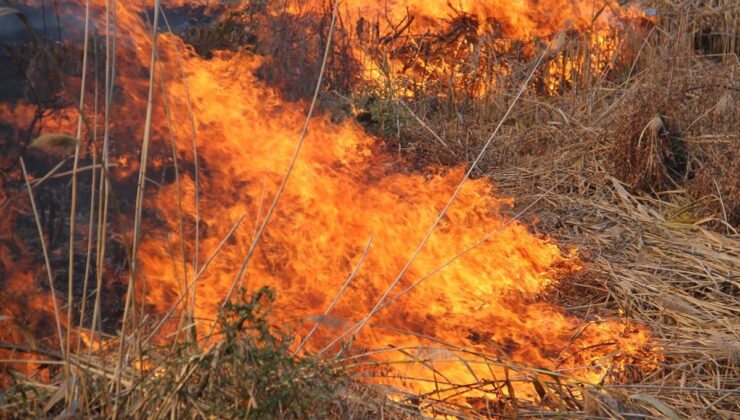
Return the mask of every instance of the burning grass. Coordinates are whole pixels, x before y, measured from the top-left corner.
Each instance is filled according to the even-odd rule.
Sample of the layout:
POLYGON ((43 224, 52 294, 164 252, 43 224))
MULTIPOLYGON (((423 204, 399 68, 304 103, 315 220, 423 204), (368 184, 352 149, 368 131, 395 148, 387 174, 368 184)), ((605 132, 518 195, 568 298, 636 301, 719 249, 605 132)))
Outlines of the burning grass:
MULTIPOLYGON (((675 17, 671 4, 656 3, 655 18, 611 31, 620 13, 611 1, 592 15, 579 14, 567 35, 557 36, 558 24, 536 33, 541 39, 521 43, 495 38, 516 28, 501 9, 484 10, 485 19, 451 8, 440 25, 429 27, 436 17, 398 9, 356 30, 330 7, 277 10, 252 1, 242 14, 232 15, 217 29, 191 32, 188 39, 205 58, 188 52, 175 35, 161 35, 153 52, 150 32, 135 9, 117 8, 120 36, 136 48, 121 48, 114 64, 124 89, 114 98, 104 94, 113 64, 110 54, 92 88, 80 81, 80 106, 64 110, 87 109, 71 147, 90 156, 65 167, 29 154, 31 172, 8 170, 0 185, 6 213, 0 254, 4 311, 0 322, 13 324, 10 334, 0 336, 6 372, 1 404, 7 415, 370 417, 505 417, 566 415, 570 417, 732 417, 737 410, 738 206, 738 102, 736 40, 722 32, 738 23, 731 4, 686 9, 675 17), (29 282, 57 292, 61 309, 42 312, 45 293, 23 302, 29 282), (80 214, 68 201, 69 193, 90 204, 80 214), (353 117, 384 141, 369 137, 347 117, 353 117), (251 52, 271 56, 262 60, 238 49, 245 42, 251 52), (242 284, 258 293, 235 297, 242 284), (311 104, 285 101, 313 95, 311 104), (15 263, 23 248, 34 256, 15 263), (284 38, 265 38, 277 27, 284 38), (294 71, 275 71, 295 61, 294 71), (23 313, 39 309, 45 319, 23 313), (58 336, 36 341, 34 334, 58 336)), ((3 107, 2 116, 26 142, 40 134, 36 124, 42 121, 60 132, 74 132, 75 116, 49 123, 38 104, 3 107)), ((111 52, 110 39, 97 38, 96 53, 111 52)), ((59 96, 70 95, 68 87, 56 87, 59 96)), ((169 13, 147 16, 157 23, 169 13)))
MULTIPOLYGON (((245 293, 225 308, 224 319, 218 343, 199 354, 194 354, 187 343, 180 343, 172 347, 148 346, 137 361, 144 368, 122 378, 129 393, 133 391, 144 397, 118 414, 124 417, 160 417, 172 412, 184 417, 222 417, 225 413, 238 418, 262 418, 269 417, 292 418, 323 417, 346 417, 350 412, 365 409, 367 417, 372 415, 371 407, 347 400, 349 380, 338 367, 333 369, 310 357, 297 358, 290 350, 291 336, 277 330, 267 322, 275 298, 273 290, 264 287, 250 295, 245 293)), ((63 405, 53 403, 62 397, 61 393, 25 378, 17 377, 15 383, 3 393, 3 405, 5 412, 15 416, 50 417, 65 412, 63 405)), ((85 356, 71 360, 79 373, 77 379, 85 391, 75 398, 88 416, 109 414, 105 376, 115 364, 113 360, 91 359, 84 361, 85 356)), ((53 352, 47 356, 61 357, 53 352)))

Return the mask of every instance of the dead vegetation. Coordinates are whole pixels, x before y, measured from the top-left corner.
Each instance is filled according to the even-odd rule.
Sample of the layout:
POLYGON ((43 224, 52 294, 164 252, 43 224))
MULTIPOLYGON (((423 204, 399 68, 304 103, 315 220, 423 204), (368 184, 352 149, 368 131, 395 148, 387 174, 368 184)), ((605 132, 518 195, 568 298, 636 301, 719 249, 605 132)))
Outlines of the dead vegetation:
MULTIPOLYGON (((572 310, 585 316, 617 314, 650 326, 664 360, 653 372, 635 372, 626 382, 604 386, 611 391, 628 391, 632 398, 601 392, 586 394, 582 415, 626 418, 641 413, 630 404, 638 404, 648 416, 686 418, 733 418, 738 413, 738 329, 740 246, 738 240, 740 171, 737 159, 740 143, 737 103, 740 98, 739 68, 735 29, 738 23, 738 6, 727 3, 698 7, 657 2, 659 20, 619 77, 597 79, 554 97, 531 95, 521 103, 485 160, 481 173, 491 177, 504 194, 516 197, 520 208, 538 199, 534 228, 578 248, 580 257, 589 264, 587 274, 564 282, 557 297, 571 302, 572 310), (710 25, 715 25, 710 51, 694 49, 710 25)), ((464 113, 464 119, 440 116, 423 96, 409 106, 426 127, 407 117, 405 126, 384 122, 399 132, 398 143, 403 154, 433 165, 441 161, 468 162, 501 112, 498 104, 464 113), (442 147, 428 134, 430 128, 450 147, 442 147)))
MULTIPOLYGON (((258 346, 238 334, 195 356, 183 349, 151 350, 155 368, 126 372, 123 386, 132 397, 117 415, 220 415, 226 406, 234 416, 334 416, 411 418, 429 414, 463 417, 567 416, 574 418, 733 418, 740 409, 738 336, 740 252, 737 229, 740 222, 740 106, 738 47, 738 6, 730 2, 654 2, 659 19, 654 28, 624 38, 625 46, 606 77, 593 76, 586 67, 575 77, 560 81, 554 96, 542 78, 526 93, 483 158, 474 176, 490 176, 504 195, 517 198, 512 216, 536 200, 532 228, 577 249, 587 271, 564 281, 549 298, 568 303, 571 311, 585 318, 620 316, 648 326, 662 361, 649 370, 633 364, 604 383, 586 386, 571 378, 511 365, 512 376, 496 383, 446 384, 464 389, 484 389, 499 396, 495 407, 485 400, 469 400, 466 407, 430 396, 405 395, 397 390, 362 384, 342 370, 346 366, 290 358, 284 343, 268 333, 264 318, 249 318, 263 336, 258 346), (537 401, 520 401, 503 395, 510 380, 529 381, 542 397, 537 401), (253 363, 252 375, 233 374, 253 363), (268 375, 276 372, 290 374, 275 378, 268 375), (291 368, 279 370, 272 362, 291 368), (273 383, 281 393, 271 393, 273 383)), ((534 57, 522 53, 510 75, 494 82, 488 76, 500 77, 495 63, 478 63, 461 85, 442 84, 444 77, 414 88, 411 96, 399 95, 395 89, 404 82, 389 71, 385 85, 363 85, 351 91, 338 66, 330 68, 331 91, 321 97, 326 110, 356 117, 406 163, 422 171, 426 165, 470 164, 512 100, 534 57), (482 79, 493 94, 479 98, 471 94, 482 79)), ((63 412, 63 381, 44 382, 18 376, 0 401, 6 413, 46 415, 63 412)), ((114 360, 98 359, 81 378, 87 395, 78 410, 85 415, 111 415, 108 388, 114 360)), ((286 48, 271 43, 260 47, 270 49, 279 67, 294 60, 308 65, 282 80, 271 79, 270 67, 263 68, 265 78, 284 88, 315 78, 316 62, 275 53, 286 48)), ((238 29, 228 26, 200 47, 238 43, 258 44, 249 31, 236 38, 223 37, 238 29)), ((572 57, 591 55, 574 36, 565 48, 572 57)), ((452 26, 449 41, 460 41, 469 27, 452 26)), ((383 54, 407 55, 410 38, 383 54)), ((416 39, 417 45, 450 46, 437 39, 416 39)), ((292 53, 321 50, 321 41, 292 53)), ((294 97, 305 97, 311 89, 303 84, 294 97)), ((57 361, 61 355, 49 351, 43 356, 57 361)), ((309 29, 324 32, 326 20, 309 29)), ((437 50, 427 50, 429 59, 441 56, 437 50)), ((360 370, 356 375, 383 375, 360 370)))

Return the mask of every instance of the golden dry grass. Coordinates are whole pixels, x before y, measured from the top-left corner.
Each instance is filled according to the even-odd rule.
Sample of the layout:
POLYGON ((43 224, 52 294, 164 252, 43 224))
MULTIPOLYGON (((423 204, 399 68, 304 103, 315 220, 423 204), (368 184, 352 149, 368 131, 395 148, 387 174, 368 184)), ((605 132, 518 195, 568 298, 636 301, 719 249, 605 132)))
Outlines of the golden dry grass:
MULTIPOLYGON (((738 6, 731 2, 651 2, 661 19, 645 39, 632 39, 634 50, 609 78, 583 77, 557 96, 526 93, 485 153, 474 176, 489 176, 504 195, 515 197, 518 204, 512 215, 537 200, 530 226, 567 246, 577 247, 587 270, 564 281, 549 297, 568 304, 571 312, 585 316, 621 317, 648 326, 662 361, 648 370, 634 365, 593 387, 584 387, 574 379, 511 364, 507 366, 518 379, 547 390, 553 401, 500 400, 494 408, 482 402, 465 406, 427 396, 410 395, 388 387, 365 384, 339 363, 324 365, 349 382, 335 395, 327 416, 413 418, 431 414, 454 417, 487 417, 560 416, 575 418, 734 418, 740 410, 739 333, 740 214, 740 176, 737 158, 740 148, 737 38, 738 6)), ((159 415, 203 416, 214 409, 213 366, 226 358, 225 348, 234 342, 224 341, 195 356, 182 349, 161 349, 143 341, 136 356, 155 361, 157 368, 145 371, 104 352, 96 356, 72 355, 67 360, 79 371, 79 415, 123 417, 152 414, 146 410, 164 406, 159 415), (115 410, 109 384, 119 382, 115 410), (165 368, 167 382, 153 373, 165 368)), ((522 75, 512 71, 513 77, 496 95, 479 100, 467 98, 441 105, 436 101, 439 91, 421 92, 401 104, 387 90, 373 113, 382 121, 370 129, 381 134, 413 164, 470 164, 480 152, 491 131, 510 106, 522 75)), ((18 377, 15 392, 2 403, 6 412, 46 415, 61 412, 69 381, 59 377, 49 384, 18 377)), ((65 358, 57 351, 15 348, 51 359, 50 366, 65 358)), ((256 350, 242 344, 237 353, 229 353, 232 362, 256 350)), ((229 391, 248 389, 253 382, 232 380, 229 391)), ((315 370, 292 372, 301 380, 314 379, 315 370)), ((466 390, 492 385, 482 384, 449 384, 466 390)), ((43 143, 69 145, 68 139, 46 139, 43 143)), ((564 45, 565 50, 584 55, 577 45, 564 45)), ((362 108, 362 92, 355 92, 354 104, 362 108)), ((477 356, 458 351, 460 359, 477 356)), ((247 408, 262 402, 247 399, 247 408)), ((494 386, 506 387, 509 378, 494 386)), ((489 360, 491 364, 507 364, 500 360, 489 360)))

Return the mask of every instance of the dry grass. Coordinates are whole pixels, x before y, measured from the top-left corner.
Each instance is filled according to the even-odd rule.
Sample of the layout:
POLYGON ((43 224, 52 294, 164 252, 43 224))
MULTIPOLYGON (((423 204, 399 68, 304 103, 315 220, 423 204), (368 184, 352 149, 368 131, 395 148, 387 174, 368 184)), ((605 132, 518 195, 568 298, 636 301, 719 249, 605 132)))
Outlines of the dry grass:
MULTIPOLYGON (((740 409, 738 365, 740 304, 740 237, 737 233, 740 177, 737 159, 740 145, 737 102, 740 97, 738 56, 734 54, 733 35, 713 42, 713 58, 695 51, 693 43, 699 27, 737 28, 737 5, 724 4, 725 15, 712 14, 713 9, 690 6, 677 12, 669 3, 658 2, 659 17, 680 12, 680 22, 663 18, 634 59, 628 73, 569 91, 558 97, 529 96, 514 115, 497 143, 491 148, 481 172, 493 180, 504 194, 516 197, 521 209, 553 185, 559 185, 537 205, 533 228, 579 249, 579 255, 587 264, 587 272, 563 283, 556 297, 570 303, 573 313, 621 316, 649 326, 664 359, 655 371, 625 371, 622 384, 605 385, 602 391, 586 394, 585 404, 568 415, 629 417, 629 412, 658 417, 734 418, 740 409), (604 393, 624 390, 627 394, 604 393)), ((465 125, 430 111, 427 100, 420 98, 410 108, 426 124, 401 126, 400 146, 419 165, 468 161, 482 145, 480 140, 500 113, 501 105, 482 108, 465 115, 465 125), (424 132, 432 129, 453 149, 442 148, 424 132)))
MULTIPOLYGON (((532 228, 578 249, 587 271, 565 280, 550 298, 567 303, 573 314, 622 317, 649 326, 661 358, 657 367, 645 370, 635 363, 603 383, 586 386, 565 374, 519 366, 499 356, 475 354, 440 342, 437 348, 459 361, 507 368, 508 377, 468 384, 436 383, 445 390, 480 390, 493 398, 468 401, 467 407, 433 395, 413 395, 388 387, 363 384, 361 375, 386 376, 388 366, 376 366, 372 356, 379 351, 396 353, 399 364, 424 362, 413 349, 384 349, 348 355, 337 361, 293 358, 285 337, 274 335, 263 316, 260 298, 241 300, 242 306, 225 305, 224 339, 199 353, 186 344, 163 348, 135 334, 150 327, 130 320, 134 333, 118 342, 118 351, 70 354, 69 339, 61 352, 2 344, 4 348, 46 359, 51 381, 18 376, 0 400, 0 409, 8 414, 45 416, 72 412, 82 416, 207 416, 227 411, 235 416, 307 417, 313 413, 333 417, 411 418, 431 414, 455 417, 566 416, 572 418, 733 418, 740 409, 739 285, 740 261, 740 168, 736 157, 740 154, 737 9, 733 2, 654 2, 661 20, 652 31, 625 38, 625 46, 607 78, 583 72, 563 85, 559 95, 545 95, 540 84, 523 95, 509 117, 505 116, 524 77, 537 68, 532 60, 523 60, 508 80, 492 83, 495 94, 479 99, 464 96, 471 86, 463 85, 460 92, 432 83, 401 104, 391 89, 367 85, 348 100, 371 114, 367 128, 381 135, 415 165, 479 163, 471 175, 491 177, 503 194, 517 198, 516 212, 535 202, 536 218, 528 220, 532 228), (528 382, 542 396, 537 402, 510 398, 512 381, 528 382), (497 122, 504 122, 495 141, 487 140, 497 122), (240 368, 251 374, 233 374, 240 368)), ((100 237, 104 239, 109 196, 107 173, 101 169, 98 189, 100 237)), ((577 39, 570 39, 562 49, 574 57, 590 54, 577 39)), ((97 241, 98 255, 105 254, 105 240, 97 241)), ((100 298, 96 298, 94 322, 98 322, 100 298)), ((108 167, 105 146, 100 160, 108 167)))

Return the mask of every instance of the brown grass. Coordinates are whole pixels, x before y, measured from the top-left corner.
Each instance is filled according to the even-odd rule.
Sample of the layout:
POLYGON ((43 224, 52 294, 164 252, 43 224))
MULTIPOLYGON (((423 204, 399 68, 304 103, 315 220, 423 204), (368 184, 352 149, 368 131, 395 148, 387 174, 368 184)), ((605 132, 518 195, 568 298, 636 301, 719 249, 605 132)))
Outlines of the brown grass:
MULTIPOLYGON (((563 85, 558 95, 545 95, 541 84, 525 92, 508 118, 504 118, 522 81, 535 66, 529 58, 517 63, 509 79, 491 84, 492 93, 481 99, 465 96, 471 86, 453 87, 432 83, 401 104, 390 87, 399 81, 364 86, 340 100, 334 94, 326 109, 342 108, 348 103, 371 114, 366 126, 419 168, 429 164, 469 164, 482 156, 473 176, 490 176, 503 194, 517 198, 519 212, 535 202, 536 220, 530 220, 531 228, 578 250, 587 270, 564 281, 550 298, 566 303, 573 314, 619 317, 649 326, 662 361, 648 370, 635 362, 603 383, 585 386, 567 375, 517 365, 496 357, 438 345, 463 363, 483 363, 505 368, 511 377, 471 384, 437 384, 455 390, 483 389, 500 397, 495 401, 469 399, 467 407, 430 395, 413 395, 388 387, 363 384, 357 377, 340 377, 348 384, 323 395, 300 394, 330 417, 407 418, 431 414, 461 417, 565 416, 571 418, 734 418, 740 409, 739 285, 740 259, 740 176, 737 158, 740 151, 738 63, 738 6, 729 1, 673 2, 658 0, 652 2, 661 18, 654 29, 626 35, 624 46, 607 76, 583 72, 563 85), (505 397, 512 380, 529 382, 543 397, 536 402, 505 397), (494 142, 485 142, 496 123, 504 121, 494 142), (327 395, 334 399, 325 408, 327 395)), ((75 408, 81 416, 206 416, 228 405, 218 405, 219 398, 248 395, 234 409, 249 409, 273 397, 252 388, 261 379, 232 375, 245 359, 258 366, 265 360, 280 360, 297 382, 311 384, 319 371, 367 373, 373 363, 372 353, 348 356, 339 363, 316 362, 321 370, 309 369, 282 351, 279 340, 262 347, 245 345, 245 336, 235 336, 197 354, 175 346, 165 350, 134 336, 125 353, 73 354, 1 343, 0 347, 49 359, 48 369, 56 373, 48 384, 20 375, 0 404, 6 414, 50 415, 75 408), (71 378, 55 368, 64 361, 77 372, 75 400, 69 393, 71 378), (154 363, 147 371, 123 358, 154 363)), ((109 198, 106 172, 100 171, 100 226, 105 226, 109 198)), ((562 50, 576 58, 591 53, 577 38, 566 40, 562 50)), ((420 361, 408 349, 385 349, 402 357, 400 364, 420 361)), ((387 366, 373 366, 373 375, 383 377, 387 366)), ((306 412, 299 410, 286 413, 300 418, 306 412)), ((337 74, 330 64, 328 75, 337 74)))
MULTIPOLYGON (((703 6, 654 2, 661 19, 645 41, 633 42, 636 49, 620 67, 625 71, 573 89, 560 96, 549 97, 533 94, 525 97, 499 139, 488 152, 481 173, 490 177, 505 195, 517 197, 520 209, 557 183, 561 183, 538 204, 533 228, 579 249, 579 254, 587 263, 587 272, 563 283, 556 297, 571 303, 574 313, 621 316, 649 326, 665 359, 654 372, 633 371, 604 389, 587 391, 581 410, 569 410, 569 416, 624 418, 631 413, 659 417, 734 418, 740 407, 738 356, 740 241, 737 233, 740 178, 737 156, 740 151, 738 60, 736 53, 737 6, 723 1, 703 6), (716 34, 708 50, 694 48, 708 26, 716 34)), ((418 164, 469 163, 514 91, 504 89, 492 103, 466 109, 463 122, 435 110, 423 94, 409 105, 414 115, 396 124, 386 121, 396 140, 389 143, 418 164), (449 147, 429 136, 432 129, 449 147)))

